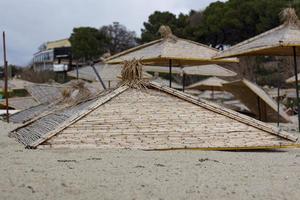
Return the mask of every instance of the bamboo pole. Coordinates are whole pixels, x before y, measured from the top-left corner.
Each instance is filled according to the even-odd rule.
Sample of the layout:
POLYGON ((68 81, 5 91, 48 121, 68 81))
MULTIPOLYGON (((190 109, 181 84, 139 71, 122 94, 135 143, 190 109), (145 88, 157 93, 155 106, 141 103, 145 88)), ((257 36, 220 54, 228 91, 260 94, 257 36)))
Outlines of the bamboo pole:
POLYGON ((261 111, 261 107, 260 98, 261 97, 257 96, 257 100, 258 112, 258 117, 261 122, 262 119, 262 117, 261 114, 262 116, 261 111))
POLYGON ((297 61, 296 54, 296 48, 297 47, 293 46, 293 50, 294 66, 295 79, 296 83, 296 92, 297 102, 296 100, 297 105, 298 119, 298 130, 300 133, 300 111, 299 96, 299 92, 298 77, 297 61))
POLYGON ((183 70, 182 84, 182 89, 183 93, 185 90, 185 83, 186 75, 184 71, 183 70))
POLYGON ((278 73, 278 83, 277 88, 278 86, 277 95, 277 113, 278 111, 277 116, 277 125, 279 128, 280 124, 280 86, 281 88, 280 81, 280 70, 279 63, 277 63, 278 69, 277 67, 278 73))
POLYGON ((6 119, 9 124, 9 115, 8 106, 9 108, 8 99, 8 72, 7 68, 6 51, 6 47, 5 36, 5 32, 3 32, 3 48, 4 64, 4 76, 5 80, 4 85, 4 93, 6 100, 6 119))
POLYGON ((169 87, 172 88, 172 59, 169 59, 169 87))
POLYGON ((94 71, 96 75, 104 90, 106 90, 107 89, 102 79, 101 78, 101 77, 96 69, 94 65, 94 63, 92 63, 91 66, 94 71))
POLYGON ((78 80, 79 79, 79 75, 78 64, 78 59, 76 62, 76 79, 78 80))

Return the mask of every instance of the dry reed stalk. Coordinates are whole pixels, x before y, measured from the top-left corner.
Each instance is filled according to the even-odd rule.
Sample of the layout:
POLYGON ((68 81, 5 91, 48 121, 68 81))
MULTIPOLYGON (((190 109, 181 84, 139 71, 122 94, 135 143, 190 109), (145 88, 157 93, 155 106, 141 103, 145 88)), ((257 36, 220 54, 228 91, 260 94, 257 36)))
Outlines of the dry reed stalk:
POLYGON ((122 68, 121 74, 122 82, 121 80, 121 85, 128 85, 129 87, 139 89, 146 88, 147 84, 148 84, 143 78, 143 72, 142 68, 143 66, 140 61, 141 60, 134 59, 130 61, 124 61, 123 70, 122 68))

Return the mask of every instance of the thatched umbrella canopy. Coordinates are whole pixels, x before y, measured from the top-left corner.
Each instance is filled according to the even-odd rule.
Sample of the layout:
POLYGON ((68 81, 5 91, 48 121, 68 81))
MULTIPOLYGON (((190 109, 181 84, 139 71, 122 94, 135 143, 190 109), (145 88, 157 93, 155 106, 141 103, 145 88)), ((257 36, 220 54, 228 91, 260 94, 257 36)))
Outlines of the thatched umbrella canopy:
POLYGON ((279 114, 276 102, 261 88, 257 85, 245 79, 242 80, 236 81, 228 83, 223 84, 224 90, 230 92, 253 112, 258 118, 260 120, 267 122, 275 122, 279 120, 281 122, 287 122, 291 121, 280 105, 279 110, 279 114))
POLYGON ((191 89, 207 90, 210 90, 223 91, 223 84, 228 83, 228 82, 222 79, 215 77, 211 77, 207 79, 206 79, 191 85, 186 88, 191 89))
POLYGON ((225 58, 243 56, 271 56, 269 55, 278 56, 294 56, 294 66, 296 86, 298 110, 298 114, 299 132, 300 130, 300 110, 299 97, 298 78, 298 74, 296 56, 300 55, 300 23, 296 11, 292 8, 286 8, 281 12, 281 16, 284 22, 282 25, 245 41, 233 46, 225 51, 219 53, 215 58, 223 59, 225 58))
POLYGON ((238 62, 238 59, 212 59, 218 53, 217 49, 189 40, 179 38, 173 35, 169 27, 167 26, 161 26, 159 31, 163 37, 162 39, 156 40, 122 52, 110 57, 105 60, 106 63, 111 64, 115 64, 122 63, 126 60, 131 60, 136 59, 141 60, 144 65, 169 66, 170 86, 171 88, 172 68, 174 66, 182 67, 216 63, 238 62))
MULTIPOLYGON (((203 65, 180 68, 182 67, 173 67, 172 69, 172 73, 175 74, 183 74, 190 75, 207 76, 226 77, 232 77, 237 75, 236 73, 221 66, 216 64, 212 64, 208 65, 203 65)), ((167 68, 158 66, 147 66, 145 69, 145 71, 154 72, 165 73, 169 73, 169 71, 167 68)))
POLYGON ((212 92, 212 96, 214 99, 214 91, 223 91, 223 84, 227 83, 228 82, 224 80, 216 77, 211 77, 207 79, 206 79, 191 85, 187 87, 187 89, 191 89, 206 90, 211 90, 212 92))

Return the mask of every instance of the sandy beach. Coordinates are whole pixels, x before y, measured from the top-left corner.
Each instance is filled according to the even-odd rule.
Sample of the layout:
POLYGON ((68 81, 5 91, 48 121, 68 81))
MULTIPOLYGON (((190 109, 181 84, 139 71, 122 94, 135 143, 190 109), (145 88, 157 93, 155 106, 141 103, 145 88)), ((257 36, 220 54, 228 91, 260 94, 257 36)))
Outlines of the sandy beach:
POLYGON ((141 151, 119 150, 29 150, 12 139, 7 137, 7 133, 15 126, 1 122, 0 147, 0 157, 1 161, 0 170, 1 174, 0 185, 0 199, 7 199, 226 199, 230 200, 239 199, 300 199, 300 149, 288 149, 268 151, 228 152, 206 151, 141 151))

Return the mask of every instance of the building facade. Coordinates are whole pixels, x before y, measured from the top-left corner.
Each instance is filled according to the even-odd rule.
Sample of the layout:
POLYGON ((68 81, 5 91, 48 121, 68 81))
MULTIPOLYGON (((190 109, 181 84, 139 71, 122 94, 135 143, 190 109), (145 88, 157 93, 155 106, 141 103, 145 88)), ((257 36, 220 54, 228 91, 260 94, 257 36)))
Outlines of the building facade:
POLYGON ((44 44, 40 47, 38 52, 34 54, 33 59, 33 67, 34 71, 67 71, 72 65, 72 57, 71 44, 69 40, 67 39, 64 39, 60 40, 48 42, 44 44))

